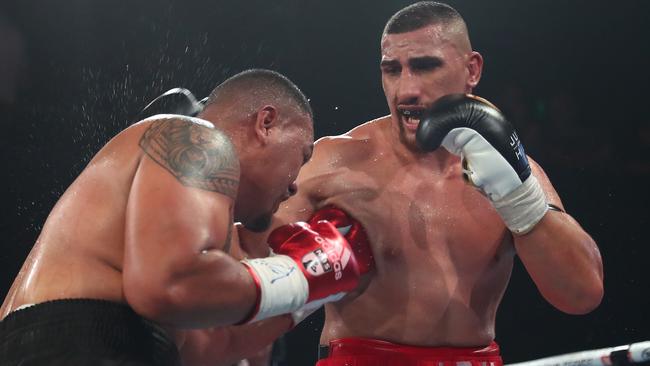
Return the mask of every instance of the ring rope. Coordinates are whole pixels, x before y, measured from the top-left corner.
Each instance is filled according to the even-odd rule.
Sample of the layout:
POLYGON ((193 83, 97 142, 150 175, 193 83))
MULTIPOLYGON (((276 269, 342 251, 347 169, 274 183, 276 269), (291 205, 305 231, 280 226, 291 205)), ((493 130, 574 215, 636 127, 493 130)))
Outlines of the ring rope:
POLYGON ((643 341, 626 345, 576 352, 516 363, 509 364, 506 366, 614 366, 636 364, 650 361, 650 341, 643 341))

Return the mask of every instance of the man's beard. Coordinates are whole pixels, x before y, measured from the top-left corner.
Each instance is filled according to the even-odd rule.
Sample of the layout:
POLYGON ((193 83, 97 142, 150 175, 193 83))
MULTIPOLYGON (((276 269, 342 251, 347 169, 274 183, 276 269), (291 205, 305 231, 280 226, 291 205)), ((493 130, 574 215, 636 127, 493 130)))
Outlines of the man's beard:
POLYGON ((245 228, 253 232, 264 232, 270 227, 272 220, 273 215, 268 213, 259 216, 248 222, 244 223, 245 228))
POLYGON ((399 125, 399 138, 401 143, 409 150, 415 153, 422 153, 422 151, 417 144, 417 142, 414 134, 412 140, 407 137, 407 132, 404 126, 400 121, 398 127, 399 125))

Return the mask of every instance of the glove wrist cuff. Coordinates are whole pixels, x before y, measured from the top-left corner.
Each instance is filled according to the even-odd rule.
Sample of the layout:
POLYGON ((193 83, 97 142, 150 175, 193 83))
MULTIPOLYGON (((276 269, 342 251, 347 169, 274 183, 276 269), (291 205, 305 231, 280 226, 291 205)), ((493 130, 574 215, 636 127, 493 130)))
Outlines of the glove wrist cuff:
POLYGON ((541 220, 548 210, 547 200, 543 191, 537 179, 531 174, 520 186, 502 198, 492 202, 494 207, 504 221, 509 230, 515 234, 522 235, 527 233, 532 230, 537 223, 541 220))
POLYGON ((250 316, 245 319, 243 323, 250 323, 282 314, 290 313, 299 309, 306 303, 309 293, 308 283, 304 275, 295 261, 286 255, 276 255, 272 257, 242 260, 242 263, 247 266, 258 287, 258 296, 256 308, 250 316))

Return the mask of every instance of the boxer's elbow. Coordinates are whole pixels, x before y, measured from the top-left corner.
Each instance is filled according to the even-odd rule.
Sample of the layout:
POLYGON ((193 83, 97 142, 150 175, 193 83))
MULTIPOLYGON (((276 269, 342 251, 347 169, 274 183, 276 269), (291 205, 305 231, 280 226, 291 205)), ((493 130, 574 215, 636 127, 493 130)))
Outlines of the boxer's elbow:
POLYGON ((603 298, 604 294, 603 282, 600 279, 594 278, 571 291, 569 291, 560 299, 555 301, 553 305, 560 310, 566 313, 574 315, 583 315, 591 312, 599 306, 603 298))
POLYGON ((123 285, 124 295, 129 306, 138 314, 150 320, 160 323, 170 323, 171 315, 176 312, 176 306, 173 300, 173 295, 166 285, 157 281, 147 281, 143 278, 136 278, 132 279, 125 279, 123 285))
POLYGON ((581 315, 586 314, 596 309, 600 304, 604 296, 604 290, 602 262, 599 254, 597 251, 593 253, 592 259, 593 261, 591 265, 585 267, 585 274, 580 277, 583 279, 576 284, 573 297, 573 305, 571 309, 568 313, 581 315))
POLYGON ((161 324, 183 328, 190 328, 196 326, 194 316, 198 313, 197 309, 200 309, 200 301, 191 301, 196 300, 187 295, 190 292, 185 283, 173 281, 150 283, 137 285, 125 286, 125 295, 128 303, 136 313, 148 319, 161 324))
POLYGON ((604 294, 604 289, 602 279, 599 278, 597 279, 594 278, 584 291, 582 298, 582 300, 577 308, 579 314, 585 314, 590 312, 594 310, 599 306, 602 301, 604 294))
POLYGON ((182 282, 177 280, 175 276, 170 273, 164 273, 161 271, 156 271, 151 270, 134 273, 125 272, 123 280, 123 287, 124 295, 130 307, 138 314, 150 320, 163 324, 175 326, 180 325, 182 314, 187 312, 187 305, 182 294, 185 292, 178 289, 184 287, 182 282))

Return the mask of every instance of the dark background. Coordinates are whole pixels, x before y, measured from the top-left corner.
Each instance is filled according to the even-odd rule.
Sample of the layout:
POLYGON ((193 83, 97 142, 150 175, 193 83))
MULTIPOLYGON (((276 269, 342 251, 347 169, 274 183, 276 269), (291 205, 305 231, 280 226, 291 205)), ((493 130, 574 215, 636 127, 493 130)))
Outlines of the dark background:
MULTIPOLYGON (((120 130, 128 126, 146 103, 171 87, 185 86, 201 98, 228 76, 251 67, 273 68, 293 79, 311 99, 315 111, 317 136, 343 133, 354 126, 388 112, 381 88, 379 69, 379 38, 386 19, 411 1, 179 1, 160 0, 134 1, 76 0, 67 1, 24 0, 0 4, 0 134, 2 169, 1 209, 0 293, 4 296, 54 203, 99 148, 120 130)), ((586 316, 568 316, 554 309, 542 299, 518 261, 498 316, 497 338, 507 363, 567 352, 616 345, 650 339, 650 280, 646 264, 650 253, 647 233, 650 130, 646 89, 650 64, 650 1, 529 1, 507 0, 481 1, 460 0, 451 2, 467 19, 474 46, 485 58, 483 79, 476 93, 496 102, 518 129, 529 154, 545 168, 569 211, 596 238, 604 258, 606 295, 599 309, 586 316)), ((322 314, 318 314, 287 336, 288 365, 307 365, 314 360, 322 314)), ((90 217, 79 225, 93 225, 90 217)))

